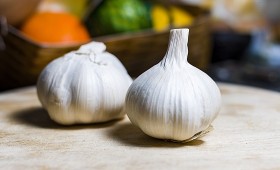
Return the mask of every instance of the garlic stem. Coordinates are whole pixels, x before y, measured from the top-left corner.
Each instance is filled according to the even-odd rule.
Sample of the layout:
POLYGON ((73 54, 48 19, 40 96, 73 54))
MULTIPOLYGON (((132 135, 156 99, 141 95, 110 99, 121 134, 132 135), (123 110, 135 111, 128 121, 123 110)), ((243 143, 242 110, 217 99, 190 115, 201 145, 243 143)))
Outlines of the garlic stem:
POLYGON ((187 47, 189 33, 189 29, 174 29, 170 31, 170 36, 168 49, 166 54, 164 58, 161 62, 161 65, 164 67, 171 65, 177 64, 179 66, 183 64, 184 62, 184 64, 188 63, 187 59, 188 53, 188 45, 187 47))

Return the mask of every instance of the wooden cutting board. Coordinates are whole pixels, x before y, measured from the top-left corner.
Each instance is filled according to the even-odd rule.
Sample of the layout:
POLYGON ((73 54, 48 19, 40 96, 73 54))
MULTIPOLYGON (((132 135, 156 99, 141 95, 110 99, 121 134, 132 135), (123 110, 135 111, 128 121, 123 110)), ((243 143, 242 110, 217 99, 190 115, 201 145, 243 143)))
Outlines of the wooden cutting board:
POLYGON ((0 94, 0 169, 83 169, 158 169, 247 169, 280 170, 280 93, 248 87, 225 84, 219 84, 222 94, 223 105, 219 116, 213 123, 214 130, 202 138, 186 144, 171 143, 155 139, 147 136, 129 122, 128 118, 103 124, 99 124, 72 126, 59 126, 49 119, 47 112, 42 109, 36 95, 36 91, 34 87, 16 90, 0 94))

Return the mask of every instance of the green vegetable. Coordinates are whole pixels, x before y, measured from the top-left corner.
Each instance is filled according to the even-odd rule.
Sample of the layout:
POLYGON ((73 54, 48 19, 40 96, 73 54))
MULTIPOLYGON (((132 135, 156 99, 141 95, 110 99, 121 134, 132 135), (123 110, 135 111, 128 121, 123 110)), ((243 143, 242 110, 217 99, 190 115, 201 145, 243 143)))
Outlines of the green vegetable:
POLYGON ((150 15, 149 11, 146 5, 140 0, 104 0, 88 17, 86 21, 86 25, 92 37, 93 36, 97 36, 117 33, 126 32, 132 32, 144 29, 151 28, 152 26, 150 15))

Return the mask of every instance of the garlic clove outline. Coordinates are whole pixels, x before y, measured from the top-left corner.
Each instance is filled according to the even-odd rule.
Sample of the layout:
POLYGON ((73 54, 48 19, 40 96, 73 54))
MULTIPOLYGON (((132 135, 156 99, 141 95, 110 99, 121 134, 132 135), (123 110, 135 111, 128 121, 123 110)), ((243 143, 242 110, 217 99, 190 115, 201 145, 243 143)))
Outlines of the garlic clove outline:
POLYGON ((132 123, 140 128, 145 133, 150 136, 161 139, 177 141, 189 141, 194 139, 205 132, 206 132, 213 120, 217 117, 221 104, 221 95, 219 89, 214 81, 206 74, 200 70, 189 64, 187 60, 188 50, 187 46, 189 30, 187 29, 173 29, 170 33, 170 40, 167 52, 162 61, 145 72, 135 79, 128 91, 126 97, 125 111, 132 123))
POLYGON ((102 43, 94 42, 81 47, 79 50, 71 52, 51 62, 41 73, 37 82, 37 91, 38 97, 43 106, 48 112, 50 117, 56 122, 63 125, 80 124, 104 122, 109 120, 122 118, 124 115, 123 109, 126 93, 128 88, 133 81, 119 60, 113 55, 105 51, 105 45, 102 43))

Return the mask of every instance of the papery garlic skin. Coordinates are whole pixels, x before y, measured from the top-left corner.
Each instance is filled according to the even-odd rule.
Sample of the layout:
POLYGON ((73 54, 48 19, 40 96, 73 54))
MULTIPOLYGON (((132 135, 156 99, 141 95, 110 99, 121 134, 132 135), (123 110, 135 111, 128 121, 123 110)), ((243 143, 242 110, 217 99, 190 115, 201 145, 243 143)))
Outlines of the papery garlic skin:
POLYGON ((38 97, 43 106, 48 112, 51 118, 58 123, 66 125, 103 122, 114 119, 122 118, 124 115, 123 109, 126 93, 132 81, 125 68, 117 58, 111 54, 105 51, 106 46, 102 43, 93 42, 83 46, 78 50, 67 54, 53 61, 44 69, 39 77, 37 84, 37 91, 38 97))
POLYGON ((161 62, 151 68, 138 77, 131 85, 127 93, 125 111, 133 124, 139 127, 142 131, 148 135, 156 138, 179 141, 187 140, 194 136, 194 135, 207 129, 218 114, 221 104, 221 97, 219 89, 214 81, 206 74, 188 63, 187 60, 188 50, 187 45, 189 29, 176 29, 171 31, 170 36, 170 41, 167 53, 161 62))

